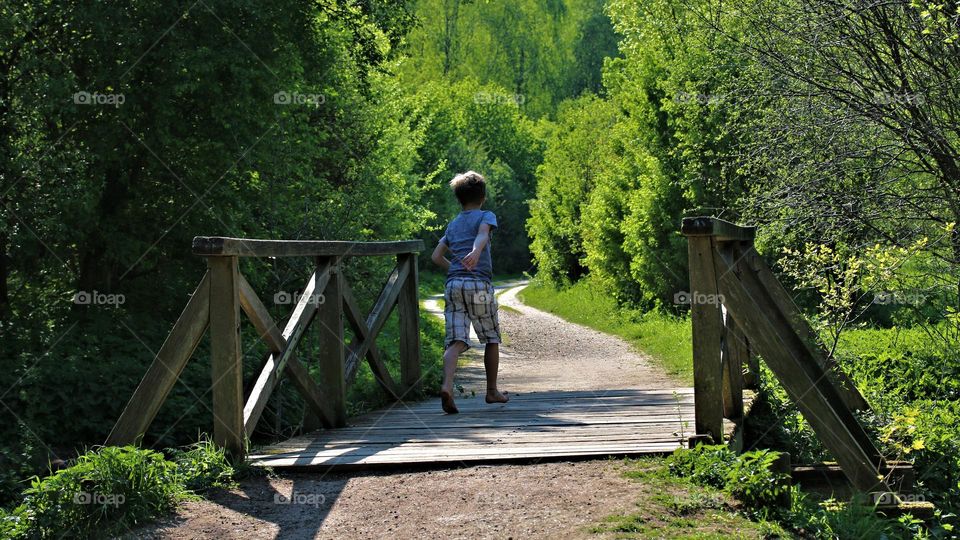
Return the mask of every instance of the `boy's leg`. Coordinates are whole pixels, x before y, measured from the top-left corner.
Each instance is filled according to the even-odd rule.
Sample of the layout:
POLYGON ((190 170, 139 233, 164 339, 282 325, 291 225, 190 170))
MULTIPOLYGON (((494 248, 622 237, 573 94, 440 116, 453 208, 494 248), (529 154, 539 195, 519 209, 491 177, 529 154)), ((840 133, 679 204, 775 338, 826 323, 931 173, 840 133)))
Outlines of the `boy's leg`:
POLYGON ((449 414, 454 414, 458 412, 453 399, 453 390, 455 373, 459 355, 470 347, 466 344, 469 338, 469 317, 463 296, 463 279, 450 279, 445 286, 445 323, 446 331, 445 340, 446 348, 443 355, 444 363, 444 370, 443 379, 440 391, 442 409, 449 414))
POLYGON ((443 410, 449 414, 456 414, 458 411, 453 398, 453 387, 455 375, 459 355, 469 347, 463 341, 454 341, 445 351, 443 356, 444 364, 444 375, 440 393, 441 399, 441 403, 443 410))
POLYGON ((443 356, 444 366, 443 379, 441 389, 452 393, 457 363, 460 354, 465 351, 468 347, 463 341, 454 341, 445 351, 443 356))
POLYGON ((499 362, 499 343, 487 343, 485 347, 484 362, 487 386, 485 399, 487 403, 506 403, 509 399, 506 395, 500 392, 497 387, 497 381, 499 362))

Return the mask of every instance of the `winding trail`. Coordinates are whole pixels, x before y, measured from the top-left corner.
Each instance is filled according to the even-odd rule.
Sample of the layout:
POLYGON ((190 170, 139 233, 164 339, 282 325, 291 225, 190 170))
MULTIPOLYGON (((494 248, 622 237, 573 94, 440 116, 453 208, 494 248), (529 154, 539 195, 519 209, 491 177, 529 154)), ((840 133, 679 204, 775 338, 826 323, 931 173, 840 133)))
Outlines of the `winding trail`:
MULTIPOLYGON (((500 382, 504 389, 514 392, 554 390, 596 390, 669 388, 677 385, 647 357, 638 353, 624 340, 565 320, 554 315, 523 304, 517 296, 526 285, 525 281, 498 286, 497 298, 501 308, 499 314, 504 341, 501 351, 500 382)), ((467 354, 469 363, 458 371, 458 381, 467 391, 474 390, 479 396, 485 388, 481 349, 472 349, 467 354)), ((424 304, 426 309, 442 318, 443 314, 443 299, 441 295, 429 298, 424 304)), ((472 340, 476 339, 471 329, 472 340)))
MULTIPOLYGON (((247 480, 237 489, 214 494, 207 500, 182 504, 176 516, 137 534, 154 538, 430 538, 508 538, 596 538, 587 529, 610 514, 630 512, 644 485, 622 477, 620 460, 601 460, 470 466, 446 469, 326 474, 308 473, 247 480), (293 503, 278 503, 278 494, 293 499, 293 503)), ((500 388, 516 393, 545 390, 596 390, 668 388, 677 385, 657 365, 619 338, 589 329, 523 304, 517 295, 527 283, 520 282, 498 287, 501 328, 505 338, 501 351, 500 388)), ((480 397, 485 389, 481 349, 472 349, 466 353, 457 378, 467 396, 472 390, 480 397)), ((442 317, 442 296, 425 300, 425 309, 442 317)))

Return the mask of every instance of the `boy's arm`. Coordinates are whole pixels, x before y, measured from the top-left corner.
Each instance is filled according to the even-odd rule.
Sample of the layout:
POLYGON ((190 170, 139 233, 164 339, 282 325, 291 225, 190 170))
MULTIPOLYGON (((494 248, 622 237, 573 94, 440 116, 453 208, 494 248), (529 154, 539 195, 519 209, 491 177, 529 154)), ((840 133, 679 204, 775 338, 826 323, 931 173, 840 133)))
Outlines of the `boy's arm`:
POLYGON ((433 253, 431 258, 433 262, 442 268, 446 271, 450 267, 450 262, 444 255, 448 248, 445 241, 445 238, 441 238, 433 253))
POLYGON ((463 259, 462 263, 467 270, 473 270, 479 260, 480 255, 489 242, 490 237, 491 225, 483 222, 479 227, 478 232, 473 245, 472 251, 463 259))

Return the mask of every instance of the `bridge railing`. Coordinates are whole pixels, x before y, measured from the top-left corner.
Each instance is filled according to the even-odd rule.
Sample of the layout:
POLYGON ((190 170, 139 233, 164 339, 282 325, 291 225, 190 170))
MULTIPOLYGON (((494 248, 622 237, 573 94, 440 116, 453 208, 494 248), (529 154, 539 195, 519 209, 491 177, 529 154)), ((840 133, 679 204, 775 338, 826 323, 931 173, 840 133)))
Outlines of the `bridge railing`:
POLYGON ((887 464, 852 411, 869 409, 869 405, 848 378, 832 359, 787 292, 754 249, 755 228, 738 226, 719 219, 707 217, 690 217, 683 220, 681 230, 688 242, 695 404, 695 438, 723 442, 723 419, 740 420, 743 414, 743 386, 757 384, 758 367, 755 354, 759 354, 854 486, 865 492, 890 492, 892 464, 887 464))
POLYGON ((306 402, 305 428, 338 427, 346 424, 346 391, 363 359, 367 360, 380 387, 395 400, 416 388, 420 377, 420 354, 417 253, 423 250, 423 241, 368 242, 265 240, 219 237, 196 237, 193 242, 193 253, 206 259, 206 272, 107 439, 106 445, 131 444, 147 430, 207 330, 210 337, 214 429, 213 440, 239 459, 245 455, 247 438, 252 434, 272 392, 282 375, 286 375, 306 402), (315 268, 281 329, 239 269, 239 257, 306 257, 315 260, 315 268), (370 312, 363 315, 341 270, 345 257, 394 256, 397 261, 370 312), (240 330, 240 312, 245 314, 270 350, 248 394, 244 395, 243 365, 240 330), (387 369, 375 341, 395 306, 398 310, 400 343, 400 381, 395 381, 387 369), (319 381, 315 381, 304 364, 297 359, 296 348, 313 321, 320 325, 319 381), (344 340, 344 320, 352 329, 355 337, 347 347, 344 340))

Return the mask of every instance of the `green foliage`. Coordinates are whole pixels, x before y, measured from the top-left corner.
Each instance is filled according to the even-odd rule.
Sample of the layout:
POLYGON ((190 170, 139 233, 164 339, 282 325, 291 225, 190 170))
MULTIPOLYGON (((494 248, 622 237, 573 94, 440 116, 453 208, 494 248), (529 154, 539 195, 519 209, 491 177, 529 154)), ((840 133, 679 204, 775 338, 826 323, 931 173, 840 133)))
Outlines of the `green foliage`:
POLYGON ((528 223, 539 268, 549 280, 563 284, 588 272, 619 301, 645 308, 672 305, 674 294, 686 288, 686 250, 677 227, 682 216, 707 208, 712 212, 734 201, 743 191, 744 180, 735 173, 733 156, 739 147, 725 127, 736 110, 722 89, 737 72, 738 61, 729 52, 734 41, 699 16, 700 6, 666 0, 638 5, 634 2, 609 2, 606 9, 617 32, 623 36, 619 46, 624 58, 608 59, 604 71, 604 100, 583 99, 561 114, 556 132, 548 141, 545 164, 538 172, 538 197, 533 205, 534 218, 528 223))
MULTIPOLYGON (((678 449, 668 457, 667 464, 669 471, 676 476, 689 479, 695 483, 720 488, 726 487, 730 476, 731 469, 738 461, 738 456, 725 445, 699 445, 690 450, 678 449)), ((747 477, 754 470, 749 469, 745 471, 747 477)))
POLYGON ((417 4, 418 26, 408 37, 411 56, 401 68, 402 79, 412 87, 438 80, 454 82, 473 78, 504 89, 489 97, 494 100, 517 102, 527 114, 536 117, 551 115, 559 102, 587 90, 596 90, 599 85, 601 68, 606 57, 616 55, 616 35, 605 13, 603 0, 570 0, 493 2, 469 0, 420 0, 417 4))
POLYGON ((195 493, 200 493, 213 488, 224 488, 231 487, 235 484, 234 479, 235 471, 228 459, 223 449, 214 444, 211 439, 205 437, 184 449, 170 449, 171 460, 175 463, 180 481, 186 490, 195 493))
POLYGON ((29 535, 43 538, 67 535, 82 537, 101 537, 126 530, 167 513, 183 493, 183 487, 178 481, 177 465, 164 459, 163 453, 129 447, 106 447, 80 456, 75 465, 61 470, 46 478, 33 480, 31 487, 24 492, 24 511, 30 520, 29 535))
POLYGON ((200 441, 183 448, 169 449, 169 461, 162 453, 132 446, 99 448, 80 455, 72 465, 43 478, 34 478, 29 488, 23 491, 23 503, 9 511, 0 511, 0 538, 60 538, 64 537, 99 538, 121 534, 170 512, 178 502, 213 488, 228 488, 234 486, 235 470, 221 449, 204 436, 200 441))
MULTIPOLYGON (((528 270, 530 258, 527 233, 524 225, 529 215, 527 200, 533 195, 535 170, 542 160, 542 149, 536 128, 513 101, 490 99, 505 92, 501 87, 470 79, 454 83, 434 82, 419 86, 409 97, 413 122, 425 135, 414 168, 424 176, 420 186, 423 201, 433 215, 425 225, 427 246, 431 249, 440 238, 447 223, 461 210, 448 185, 454 175, 467 170, 476 170, 485 176, 488 182, 488 194, 485 208, 497 214, 499 226, 492 244, 495 272, 513 273, 528 270)), ((425 263, 429 261, 429 250, 420 257, 425 263)))
POLYGON ((626 461, 624 475, 644 484, 638 492, 633 511, 609 516, 590 530, 595 533, 614 533, 616 538, 707 538, 711 539, 732 538, 779 538, 790 537, 789 531, 775 521, 769 520, 750 512, 743 512, 736 500, 722 490, 692 482, 687 478, 672 476, 666 463, 673 458, 647 457, 626 461))
POLYGON ((581 219, 582 209, 603 167, 604 159, 600 154, 606 147, 605 141, 615 121, 610 103, 588 95, 578 100, 566 103, 561 107, 556 125, 547 141, 543 164, 537 170, 536 198, 531 203, 531 216, 527 224, 532 241, 530 247, 536 261, 539 277, 556 285, 568 284, 580 278, 586 272, 581 219))
POLYGON ((773 466, 778 458, 778 453, 768 450, 757 450, 744 453, 735 459, 727 472, 726 487, 730 494, 750 507, 759 508, 774 507, 789 487, 789 478, 787 473, 775 471, 773 466))
POLYGON ((778 457, 778 453, 768 450, 756 450, 737 455, 727 445, 699 445, 692 449, 677 449, 667 460, 667 465, 671 474, 688 479, 697 484, 721 488, 752 509, 772 508, 777 505, 789 486, 789 479, 785 473, 775 471, 773 466, 778 457))
POLYGON ((885 517, 859 496, 846 503, 831 499, 822 500, 800 490, 799 486, 786 487, 784 480, 769 468, 776 454, 768 451, 750 452, 737 457, 725 446, 700 446, 690 450, 679 449, 662 461, 641 460, 631 465, 624 475, 643 482, 647 486, 645 500, 639 502, 637 514, 610 516, 605 524, 594 528, 595 532, 617 531, 641 533, 637 537, 687 537, 695 526, 697 537, 733 537, 789 538, 794 537, 828 540, 854 538, 950 538, 952 533, 951 519, 944 514, 938 515, 934 523, 927 524, 909 515, 896 518, 885 517), (724 530, 726 534, 712 535, 713 525, 730 526, 735 523, 736 530, 724 530))
POLYGON ((9 511, 0 507, 0 538, 5 538, 10 539, 26 537, 29 530, 30 522, 30 514, 25 506, 21 505, 9 511))

